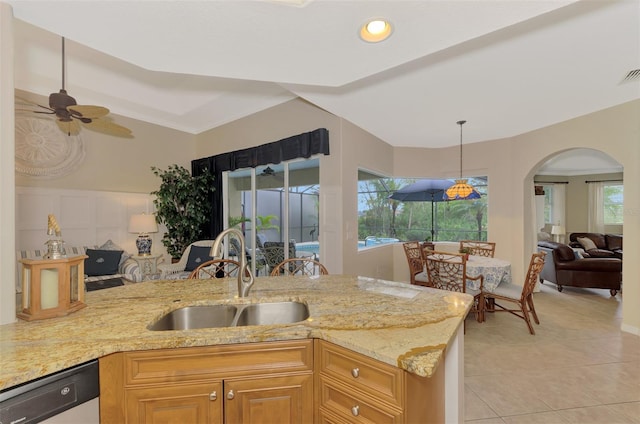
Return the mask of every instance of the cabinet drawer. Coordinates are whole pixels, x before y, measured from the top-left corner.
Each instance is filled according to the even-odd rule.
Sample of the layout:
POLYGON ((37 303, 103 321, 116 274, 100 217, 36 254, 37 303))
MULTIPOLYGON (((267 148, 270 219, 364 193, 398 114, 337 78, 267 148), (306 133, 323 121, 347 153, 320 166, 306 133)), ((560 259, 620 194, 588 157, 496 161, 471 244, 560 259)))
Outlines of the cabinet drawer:
MULTIPOLYGON (((403 414, 401 409, 383 403, 377 402, 375 398, 371 398, 364 394, 350 389, 350 387, 326 377, 320 376, 320 411, 325 410, 332 411, 337 417, 341 417, 349 422, 362 423, 382 424, 403 423, 403 414)), ((334 419, 335 422, 341 422, 341 420, 334 419)), ((325 417, 331 422, 330 416, 325 417)))
POLYGON ((177 381, 202 380, 250 375, 305 371, 313 370, 313 357, 312 340, 254 343, 205 347, 166 349, 125 353, 125 382, 127 386, 177 381))
POLYGON ((318 368, 319 372, 345 383, 365 392, 374 397, 401 407, 403 380, 403 374, 402 370, 381 362, 353 352, 331 343, 320 340, 318 344, 318 368))

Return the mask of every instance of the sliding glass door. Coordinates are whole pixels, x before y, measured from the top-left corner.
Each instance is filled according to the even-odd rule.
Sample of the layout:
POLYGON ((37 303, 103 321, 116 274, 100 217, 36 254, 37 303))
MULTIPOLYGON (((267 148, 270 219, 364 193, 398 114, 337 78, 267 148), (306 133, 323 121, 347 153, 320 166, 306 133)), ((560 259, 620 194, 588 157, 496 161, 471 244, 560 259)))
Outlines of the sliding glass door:
MULTIPOLYGON (((244 233, 248 249, 245 253, 251 262, 252 270, 256 275, 266 275, 275 264, 270 256, 265 254, 265 244, 270 247, 280 246, 282 254, 273 258, 301 257, 297 254, 317 257, 319 250, 318 238, 319 224, 319 158, 307 159, 238 170, 225 173, 223 183, 226 227, 238 227, 244 233)), ((229 255, 237 255, 237 252, 231 251, 229 255)))

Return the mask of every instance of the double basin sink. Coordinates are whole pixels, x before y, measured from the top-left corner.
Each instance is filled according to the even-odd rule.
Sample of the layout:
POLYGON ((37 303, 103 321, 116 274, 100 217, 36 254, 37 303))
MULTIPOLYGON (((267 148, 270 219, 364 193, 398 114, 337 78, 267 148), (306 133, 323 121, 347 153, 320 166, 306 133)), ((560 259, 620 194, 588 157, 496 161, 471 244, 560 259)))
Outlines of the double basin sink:
POLYGON ((224 327, 263 325, 288 324, 303 321, 310 317, 307 305, 301 302, 291 301, 281 302, 260 303, 248 304, 228 304, 200 305, 183 307, 170 312, 161 317, 158 321, 149 326, 150 330, 158 331, 224 327))

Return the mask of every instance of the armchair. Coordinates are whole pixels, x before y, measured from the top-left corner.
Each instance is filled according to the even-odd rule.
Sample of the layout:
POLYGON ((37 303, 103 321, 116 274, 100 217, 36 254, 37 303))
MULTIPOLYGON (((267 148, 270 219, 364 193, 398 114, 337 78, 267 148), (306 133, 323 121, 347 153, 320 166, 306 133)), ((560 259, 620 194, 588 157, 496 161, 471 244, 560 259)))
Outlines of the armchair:
MULTIPOLYGON (((159 279, 187 279, 193 269, 187 269, 187 265, 189 264, 189 259, 192 253, 192 247, 203 248, 211 248, 213 244, 214 240, 202 240, 191 243, 186 248, 178 262, 170 264, 162 264, 158 265, 158 270, 161 274, 159 279)), ((206 261, 202 260, 198 262, 194 262, 194 269, 201 263, 206 261)), ((207 256, 206 260, 212 259, 207 256)))

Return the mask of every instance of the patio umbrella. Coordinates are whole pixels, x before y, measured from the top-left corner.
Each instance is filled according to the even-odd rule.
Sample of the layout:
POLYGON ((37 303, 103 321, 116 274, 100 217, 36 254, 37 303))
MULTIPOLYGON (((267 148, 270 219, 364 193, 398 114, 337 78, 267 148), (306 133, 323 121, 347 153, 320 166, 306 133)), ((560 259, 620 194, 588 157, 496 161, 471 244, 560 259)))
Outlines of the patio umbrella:
POLYGON ((434 240, 434 203, 448 201, 444 199, 444 191, 455 183, 449 180, 431 179, 425 179, 423 180, 419 180, 394 192, 389 198, 403 202, 418 201, 427 201, 431 202, 431 240, 434 240))

